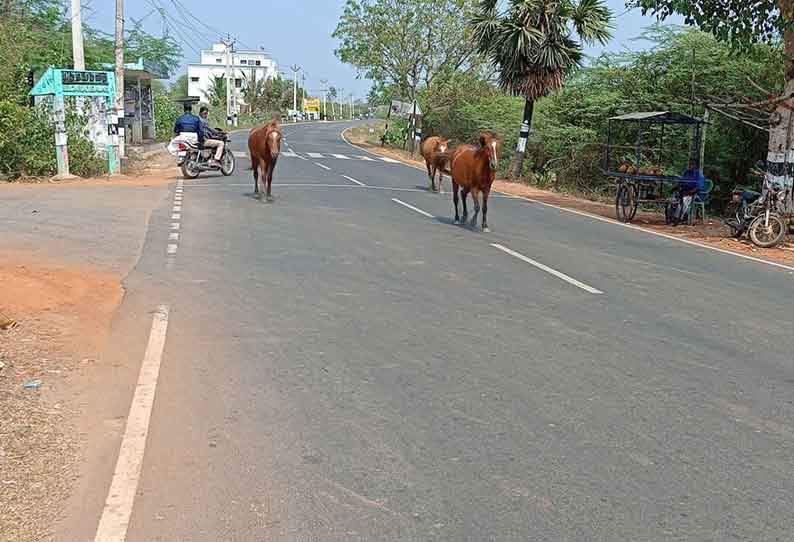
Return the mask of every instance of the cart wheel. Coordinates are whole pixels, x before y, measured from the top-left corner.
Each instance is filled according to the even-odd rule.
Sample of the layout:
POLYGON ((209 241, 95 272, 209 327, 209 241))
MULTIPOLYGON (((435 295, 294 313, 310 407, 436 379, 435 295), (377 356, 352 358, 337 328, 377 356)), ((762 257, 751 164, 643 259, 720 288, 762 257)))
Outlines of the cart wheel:
POLYGON ((638 205, 636 189, 633 185, 627 184, 621 184, 618 188, 616 198, 616 215, 618 219, 623 222, 630 222, 636 215, 638 205))

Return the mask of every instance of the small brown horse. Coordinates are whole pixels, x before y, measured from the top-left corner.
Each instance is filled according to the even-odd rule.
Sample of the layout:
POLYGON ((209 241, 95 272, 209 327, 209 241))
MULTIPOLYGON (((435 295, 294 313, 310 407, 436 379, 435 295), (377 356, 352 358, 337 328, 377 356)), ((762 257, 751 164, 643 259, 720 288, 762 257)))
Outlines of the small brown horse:
POLYGON ((436 173, 438 172, 439 180, 438 191, 443 194, 443 175, 445 172, 449 174, 449 163, 450 155, 448 152, 449 144, 448 140, 436 136, 432 136, 424 140, 421 145, 421 153, 425 160, 427 170, 430 181, 430 187, 432 191, 436 191, 435 182, 436 173))
POLYGON ((254 197, 261 197, 260 182, 265 183, 266 199, 269 202, 273 200, 271 192, 273 173, 280 153, 281 143, 283 135, 277 119, 273 118, 268 124, 252 130, 249 135, 248 144, 254 180, 254 197))
POLYGON ((482 228, 485 233, 489 231, 487 222, 488 199, 498 164, 498 158, 501 151, 501 142, 495 135, 488 133, 480 134, 479 146, 463 145, 457 148, 452 156, 451 173, 455 211, 455 223, 465 223, 468 214, 466 202, 467 197, 470 191, 473 198, 475 210, 471 223, 472 227, 476 226, 478 215, 480 211, 479 192, 483 194, 482 213, 482 228), (462 220, 458 213, 458 187, 462 188, 463 215, 462 220))

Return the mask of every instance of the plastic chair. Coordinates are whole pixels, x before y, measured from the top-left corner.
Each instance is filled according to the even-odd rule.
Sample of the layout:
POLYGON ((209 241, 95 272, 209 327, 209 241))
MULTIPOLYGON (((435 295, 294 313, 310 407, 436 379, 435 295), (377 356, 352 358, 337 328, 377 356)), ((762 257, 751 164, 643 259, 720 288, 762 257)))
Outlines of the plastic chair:
POLYGON ((695 195, 690 206, 688 220, 689 225, 693 225, 698 209, 700 209, 701 220, 705 223, 705 209, 710 200, 710 196, 714 186, 713 180, 705 179, 704 188, 695 195))

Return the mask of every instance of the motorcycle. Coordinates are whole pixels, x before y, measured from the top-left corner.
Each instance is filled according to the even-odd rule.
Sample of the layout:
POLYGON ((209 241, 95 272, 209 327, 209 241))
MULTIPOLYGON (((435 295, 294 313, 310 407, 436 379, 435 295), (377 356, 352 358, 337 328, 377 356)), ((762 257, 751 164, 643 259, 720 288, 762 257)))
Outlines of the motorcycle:
POLYGON ((731 194, 731 199, 726 209, 725 216, 725 222, 731 230, 732 236, 738 239, 742 237, 747 231, 750 225, 757 215, 757 211, 754 207, 755 203, 761 198, 762 194, 756 191, 740 187, 735 187, 731 194))
POLYGON ((203 171, 220 171, 225 177, 233 174, 236 165, 234 155, 229 144, 230 140, 229 135, 219 129, 220 137, 225 143, 223 153, 218 165, 210 163, 216 149, 200 147, 197 140, 186 137, 177 136, 168 144, 168 149, 171 154, 177 156, 178 160, 177 164, 181 169, 183 176, 188 179, 196 179, 203 171))
POLYGON ((740 238, 746 233, 752 242, 759 247, 766 248, 775 246, 783 240, 788 232, 788 224, 780 212, 784 207, 787 191, 777 183, 769 183, 764 174, 764 187, 761 193, 738 187, 733 190, 725 222, 730 227, 735 238, 740 238))

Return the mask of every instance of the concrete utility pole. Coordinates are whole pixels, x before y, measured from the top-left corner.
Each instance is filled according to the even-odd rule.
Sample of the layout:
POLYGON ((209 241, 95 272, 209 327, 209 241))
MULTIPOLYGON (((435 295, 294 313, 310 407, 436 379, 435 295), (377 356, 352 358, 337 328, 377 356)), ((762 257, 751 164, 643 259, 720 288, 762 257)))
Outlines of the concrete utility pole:
POLYGON ((323 106, 322 120, 327 120, 327 109, 326 100, 327 88, 328 80, 324 79, 320 80, 322 86, 323 98, 323 103, 322 108, 323 106))
POLYGON ((354 117, 354 100, 352 92, 350 95, 350 113, 351 121, 354 117))
POLYGON ((234 42, 231 38, 231 36, 227 34, 227 38, 221 41, 225 48, 225 67, 226 89, 226 109, 227 125, 233 125, 233 120, 232 89, 233 82, 232 79, 232 50, 234 42))
POLYGON ((301 68, 296 64, 291 67, 293 74, 293 115, 295 115, 293 118, 294 121, 297 122, 297 74, 301 68))
POLYGON ((71 0, 71 25, 72 35, 73 57, 73 68, 76 70, 85 70, 84 46, 81 11, 81 0, 71 0))
POLYGON ((111 171, 110 174, 120 172, 121 166, 121 159, 125 154, 125 145, 123 121, 125 113, 124 93, 125 95, 124 74, 124 0, 116 0, 115 56, 115 74, 116 86, 115 113, 114 118, 116 126, 116 134, 117 141, 114 141, 116 154, 115 167, 116 171, 111 171))

